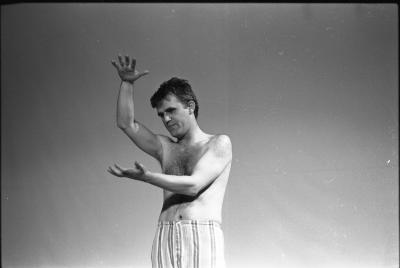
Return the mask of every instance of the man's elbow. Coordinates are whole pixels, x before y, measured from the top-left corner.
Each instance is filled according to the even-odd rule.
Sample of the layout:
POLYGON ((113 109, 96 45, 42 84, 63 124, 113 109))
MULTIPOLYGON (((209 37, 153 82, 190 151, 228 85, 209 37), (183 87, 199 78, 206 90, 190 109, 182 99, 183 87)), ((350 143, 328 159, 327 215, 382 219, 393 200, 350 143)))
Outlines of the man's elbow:
POLYGON ((193 197, 198 195, 201 190, 201 188, 197 185, 191 185, 189 186, 185 189, 185 190, 184 194, 190 196, 192 196, 193 197))
POLYGON ((186 193, 184 194, 190 196, 194 197, 198 195, 203 192, 206 187, 207 189, 209 185, 204 185, 200 183, 196 184, 191 184, 190 186, 186 187, 185 191, 186 193))
POLYGON ((133 130, 135 132, 137 129, 137 127, 135 123, 131 123, 117 122, 117 127, 123 131, 125 132, 129 130, 133 130))
POLYGON ((126 129, 128 127, 124 124, 119 122, 117 122, 117 127, 122 130, 126 129))

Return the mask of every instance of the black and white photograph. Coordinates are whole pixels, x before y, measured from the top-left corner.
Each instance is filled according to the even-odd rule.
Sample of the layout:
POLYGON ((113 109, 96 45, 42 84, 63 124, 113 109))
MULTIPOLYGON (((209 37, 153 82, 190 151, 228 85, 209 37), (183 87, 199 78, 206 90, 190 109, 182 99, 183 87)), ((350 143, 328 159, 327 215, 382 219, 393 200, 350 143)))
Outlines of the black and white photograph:
POLYGON ((397 3, 123 3, 29 3, 1 4, 1 267, 8 268, 371 268, 399 268, 399 16, 397 3))

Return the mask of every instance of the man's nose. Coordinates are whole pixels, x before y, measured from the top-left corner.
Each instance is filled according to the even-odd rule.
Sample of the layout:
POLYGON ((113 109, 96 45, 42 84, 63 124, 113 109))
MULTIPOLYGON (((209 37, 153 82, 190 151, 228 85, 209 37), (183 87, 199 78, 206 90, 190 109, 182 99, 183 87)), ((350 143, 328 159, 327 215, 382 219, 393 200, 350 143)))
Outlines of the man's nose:
POLYGON ((167 123, 171 120, 171 119, 170 115, 166 114, 164 114, 164 122, 167 123))

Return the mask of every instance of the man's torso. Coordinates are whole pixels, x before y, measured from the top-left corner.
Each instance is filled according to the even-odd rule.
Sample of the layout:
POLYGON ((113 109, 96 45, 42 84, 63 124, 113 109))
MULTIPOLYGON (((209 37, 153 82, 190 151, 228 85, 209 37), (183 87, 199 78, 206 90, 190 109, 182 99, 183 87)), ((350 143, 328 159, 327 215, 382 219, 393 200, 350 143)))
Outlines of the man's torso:
MULTIPOLYGON (((164 190, 164 202, 159 221, 173 221, 189 219, 196 220, 206 219, 207 220, 215 220, 221 222, 221 214, 223 199, 229 175, 231 165, 229 164, 217 178, 201 190, 198 195, 194 196, 183 195, 164 190)), ((191 175, 194 167, 198 161, 208 150, 212 150, 217 136, 210 135, 207 139, 191 146, 170 142, 166 145, 162 161, 162 169, 165 174, 176 175, 191 175)))

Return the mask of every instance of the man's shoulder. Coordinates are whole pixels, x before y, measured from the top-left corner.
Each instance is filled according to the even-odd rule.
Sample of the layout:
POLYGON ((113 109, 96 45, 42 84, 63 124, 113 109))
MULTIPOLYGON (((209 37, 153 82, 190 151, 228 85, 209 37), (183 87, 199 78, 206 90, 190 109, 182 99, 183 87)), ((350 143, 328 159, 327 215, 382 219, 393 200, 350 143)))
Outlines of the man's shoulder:
POLYGON ((214 146, 220 146, 229 145, 231 144, 231 140, 229 136, 226 134, 213 134, 215 135, 211 135, 210 140, 214 146))
POLYGON ((213 150, 218 156, 222 156, 231 155, 232 151, 232 145, 231 140, 229 136, 225 134, 216 134, 211 138, 212 142, 211 146, 213 150))
POLYGON ((223 143, 230 143, 231 141, 230 137, 226 134, 216 134, 214 136, 213 134, 213 138, 216 140, 218 141, 216 142, 223 143))

